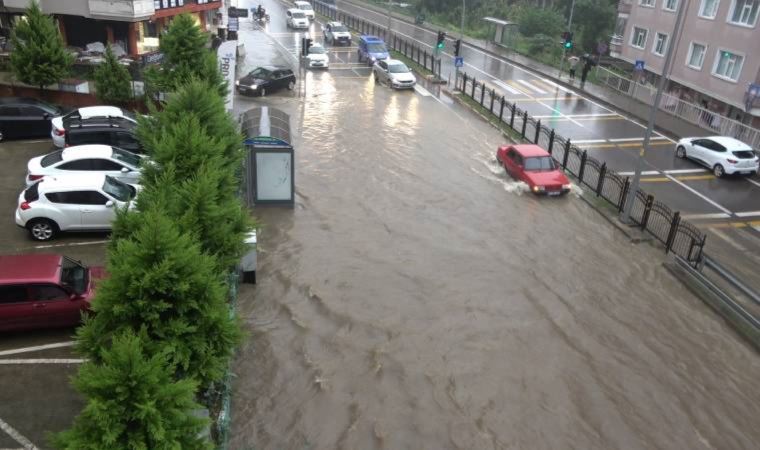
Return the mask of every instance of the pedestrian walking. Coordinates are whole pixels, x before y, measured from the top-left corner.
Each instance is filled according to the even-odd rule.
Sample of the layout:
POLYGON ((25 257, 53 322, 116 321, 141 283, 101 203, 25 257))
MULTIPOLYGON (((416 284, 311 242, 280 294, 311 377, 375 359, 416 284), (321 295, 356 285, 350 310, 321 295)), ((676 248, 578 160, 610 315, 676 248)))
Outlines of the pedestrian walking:
POLYGON ((576 71, 577 64, 578 64, 580 60, 577 56, 573 55, 572 55, 567 58, 569 66, 569 76, 570 80, 574 80, 575 79, 576 71))

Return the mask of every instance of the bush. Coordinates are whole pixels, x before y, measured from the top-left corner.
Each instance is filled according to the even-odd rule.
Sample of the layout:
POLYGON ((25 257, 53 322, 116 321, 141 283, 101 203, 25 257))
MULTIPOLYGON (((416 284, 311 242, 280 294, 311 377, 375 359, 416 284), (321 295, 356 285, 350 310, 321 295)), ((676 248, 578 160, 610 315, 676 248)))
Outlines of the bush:
POLYGON ((97 98, 104 103, 123 105, 133 98, 132 92, 131 77, 127 68, 121 64, 119 62, 113 53, 110 45, 106 47, 105 61, 96 68, 94 74, 94 78, 97 98))
POLYGON ((557 40, 548 35, 542 34, 538 34, 534 36, 526 39, 529 51, 533 55, 537 55, 553 51, 556 46, 557 48, 557 40))
POLYGON ((550 9, 540 9, 526 6, 519 9, 517 13, 517 21, 519 26, 519 30, 525 37, 532 37, 541 34, 551 36, 558 40, 564 26, 565 20, 558 11, 550 9))

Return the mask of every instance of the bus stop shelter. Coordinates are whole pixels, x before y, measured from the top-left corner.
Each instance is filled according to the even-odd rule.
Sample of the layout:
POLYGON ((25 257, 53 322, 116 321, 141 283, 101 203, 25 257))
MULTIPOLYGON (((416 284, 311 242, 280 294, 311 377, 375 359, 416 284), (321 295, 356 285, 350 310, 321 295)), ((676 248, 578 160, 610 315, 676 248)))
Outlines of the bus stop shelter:
POLYGON ((246 198, 249 206, 264 204, 276 204, 293 205, 295 188, 294 177, 294 151, 291 144, 290 119, 288 114, 278 109, 267 106, 261 106, 246 111, 241 117, 241 130, 245 138, 244 143, 246 150, 245 170, 246 186, 246 198))
POLYGON ((508 48, 515 48, 516 36, 518 24, 493 17, 484 17, 483 20, 489 24, 493 25, 494 33, 492 42, 508 48))

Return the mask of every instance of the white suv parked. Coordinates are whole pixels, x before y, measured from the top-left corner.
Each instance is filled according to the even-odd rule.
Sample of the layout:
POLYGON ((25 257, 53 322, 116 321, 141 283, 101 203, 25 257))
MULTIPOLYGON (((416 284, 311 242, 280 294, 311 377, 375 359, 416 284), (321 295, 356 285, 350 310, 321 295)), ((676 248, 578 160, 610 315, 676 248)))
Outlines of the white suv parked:
POLYGON ((286 24, 288 27, 305 29, 309 29, 309 20, 303 11, 295 8, 291 8, 286 11, 286 24))
POLYGON ((45 177, 19 194, 17 209, 15 213, 15 221, 18 226, 28 229, 33 239, 40 241, 50 240, 60 231, 109 231, 117 208, 125 207, 132 208, 134 204, 132 201, 139 191, 139 186, 129 185, 103 174, 89 174, 72 177, 45 177))
POLYGON ((141 165, 143 160, 147 161, 147 158, 117 147, 96 144, 68 147, 61 150, 57 150, 49 154, 32 158, 28 163, 27 168, 26 185, 30 186, 46 176, 84 175, 98 173, 109 175, 123 182, 130 184, 139 183, 141 172, 141 165))
POLYGON ((62 116, 55 117, 51 119, 51 136, 56 147, 61 148, 65 147, 65 122, 72 120, 80 119, 84 120, 97 117, 120 117, 135 123, 137 122, 134 114, 121 108, 113 106, 93 106, 89 107, 82 107, 62 116))
POLYGON ((719 136, 693 138, 682 138, 676 145, 676 156, 695 160, 710 169, 717 178, 727 174, 757 174, 759 167, 758 157, 750 146, 734 138, 719 136))

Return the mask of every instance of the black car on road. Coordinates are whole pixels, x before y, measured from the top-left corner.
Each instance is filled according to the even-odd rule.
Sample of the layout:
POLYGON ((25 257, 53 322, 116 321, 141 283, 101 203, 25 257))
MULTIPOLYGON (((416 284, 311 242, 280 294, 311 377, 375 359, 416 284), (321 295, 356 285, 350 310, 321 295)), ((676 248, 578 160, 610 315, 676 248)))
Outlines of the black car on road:
POLYGON ((7 97, 0 99, 0 140, 11 138, 25 138, 50 137, 51 122, 52 118, 68 112, 59 107, 36 99, 30 98, 7 97))
POLYGON ((293 72, 290 68, 279 66, 263 66, 255 69, 235 82, 236 90, 239 94, 263 96, 274 91, 285 88, 292 90, 295 88, 296 78, 293 72))
POLYGON ((141 153, 145 152, 136 135, 136 123, 129 118, 117 117, 95 117, 84 119, 75 117, 64 121, 65 135, 65 143, 66 147, 93 144, 103 144, 121 148, 134 153, 141 153))

